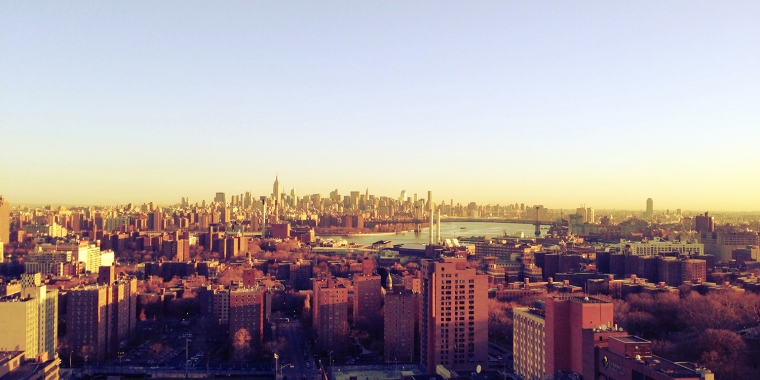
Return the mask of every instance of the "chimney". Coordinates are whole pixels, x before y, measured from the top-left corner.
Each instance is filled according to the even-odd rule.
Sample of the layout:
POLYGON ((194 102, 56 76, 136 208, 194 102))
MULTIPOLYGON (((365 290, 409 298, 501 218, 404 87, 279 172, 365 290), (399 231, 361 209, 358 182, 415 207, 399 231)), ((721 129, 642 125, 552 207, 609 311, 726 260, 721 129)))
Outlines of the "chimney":
POLYGON ((437 211, 437 226, 436 231, 437 241, 439 245, 442 241, 441 232, 441 212, 439 208, 437 211))
POLYGON ((433 221, 434 223, 433 216, 433 209, 434 207, 432 201, 432 191, 428 191, 428 200, 429 224, 429 245, 433 246, 433 221))

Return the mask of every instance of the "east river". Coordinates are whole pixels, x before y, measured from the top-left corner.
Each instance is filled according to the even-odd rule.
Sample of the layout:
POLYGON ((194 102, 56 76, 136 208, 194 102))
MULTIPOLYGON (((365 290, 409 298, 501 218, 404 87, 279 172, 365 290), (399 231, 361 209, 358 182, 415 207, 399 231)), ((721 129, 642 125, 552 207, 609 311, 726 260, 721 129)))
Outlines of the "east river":
MULTIPOLYGON (((496 222, 453 222, 441 222, 441 233, 442 239, 455 239, 461 237, 483 236, 493 238, 505 235, 512 236, 523 232, 526 238, 534 237, 535 226, 528 224, 500 223, 496 222)), ((428 243, 428 229, 426 228, 416 235, 413 231, 409 232, 396 234, 392 233, 361 234, 346 236, 318 236, 323 239, 345 240, 349 242, 354 242, 360 245, 368 245, 381 240, 390 240, 393 244, 412 243, 428 243)), ((542 235, 545 235, 548 231, 549 226, 541 226, 542 235)))

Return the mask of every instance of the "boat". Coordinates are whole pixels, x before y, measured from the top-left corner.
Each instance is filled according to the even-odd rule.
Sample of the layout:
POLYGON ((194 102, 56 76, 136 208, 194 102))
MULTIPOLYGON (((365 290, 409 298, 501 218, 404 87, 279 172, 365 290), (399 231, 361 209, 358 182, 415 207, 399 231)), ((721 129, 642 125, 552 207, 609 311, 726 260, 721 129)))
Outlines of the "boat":
POLYGON ((465 230, 467 228, 465 227, 460 227, 461 230, 465 230))

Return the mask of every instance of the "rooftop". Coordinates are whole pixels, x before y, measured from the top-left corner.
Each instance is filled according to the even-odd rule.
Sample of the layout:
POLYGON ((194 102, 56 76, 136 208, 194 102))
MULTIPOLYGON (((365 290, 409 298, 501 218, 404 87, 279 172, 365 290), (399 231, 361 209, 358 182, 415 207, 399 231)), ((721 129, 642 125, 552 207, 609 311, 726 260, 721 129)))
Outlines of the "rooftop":
POLYGON ((637 336, 630 335, 628 336, 614 337, 610 339, 613 339, 618 340, 624 343, 648 343, 650 342, 646 340, 637 336))
POLYGON ((591 297, 579 297, 575 296, 577 297, 571 297, 570 299, 575 302, 584 303, 594 303, 596 304, 609 303, 608 301, 591 297))
POLYGON ((425 374, 418 365, 412 364, 400 365, 374 365, 338 366, 332 367, 331 370, 334 380, 350 380, 352 376, 361 379, 377 380, 392 379, 402 379, 402 371, 408 376, 410 372, 417 376, 425 374))

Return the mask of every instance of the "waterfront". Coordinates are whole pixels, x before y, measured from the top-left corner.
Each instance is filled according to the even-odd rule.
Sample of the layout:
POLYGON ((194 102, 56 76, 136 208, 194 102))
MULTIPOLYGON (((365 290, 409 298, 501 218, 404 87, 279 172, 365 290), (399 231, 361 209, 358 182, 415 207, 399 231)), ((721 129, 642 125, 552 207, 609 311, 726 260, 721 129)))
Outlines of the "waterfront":
MULTIPOLYGON (((511 236, 520 232, 524 233, 526 238, 533 237, 535 226, 528 224, 520 224, 489 222, 441 222, 441 233, 442 239, 454 239, 460 237, 482 236, 491 237, 499 237, 505 234, 511 236)), ((349 242, 354 242, 361 245, 368 245, 380 240, 391 240, 393 244, 412 243, 428 243, 428 229, 424 228, 420 233, 409 232, 397 234, 383 234, 385 233, 344 236, 320 236, 321 239, 347 240, 349 242)), ((549 226, 541 226, 542 235, 545 235, 548 231, 549 226)))

